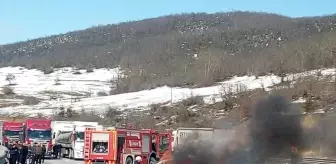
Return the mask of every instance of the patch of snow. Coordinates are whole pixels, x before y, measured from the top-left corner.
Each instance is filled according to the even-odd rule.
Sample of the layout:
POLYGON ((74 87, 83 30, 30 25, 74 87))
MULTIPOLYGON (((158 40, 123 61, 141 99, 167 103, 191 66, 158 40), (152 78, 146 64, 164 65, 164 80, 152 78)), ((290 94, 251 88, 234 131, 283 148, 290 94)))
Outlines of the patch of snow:
POLYGON ((297 100, 291 102, 294 103, 305 103, 306 101, 307 100, 301 97, 297 100))
MULTIPOLYGON (((73 110, 80 111, 83 109, 87 111, 95 111, 98 113, 102 113, 109 107, 117 108, 121 110, 130 109, 144 110, 148 109, 149 105, 154 104, 166 103, 171 101, 175 103, 179 102, 192 96, 201 96, 204 98, 204 102, 210 104, 215 102, 222 101, 221 94, 223 94, 223 89, 226 92, 236 93, 242 90, 251 90, 260 88, 264 88, 266 90, 271 90, 271 87, 281 82, 281 77, 273 75, 268 75, 259 77, 251 76, 233 77, 232 79, 218 83, 214 86, 190 89, 190 88, 169 87, 165 86, 154 89, 108 96, 81 98, 80 101, 73 102, 69 99, 55 100, 44 100, 36 105, 24 105, 13 107, 0 108, 0 113, 5 114, 17 112, 32 115, 39 113, 50 115, 54 113, 56 109, 62 106, 66 108, 71 106, 73 110)), ((109 72, 107 69, 95 70, 92 74, 88 73, 84 73, 80 75, 74 75, 69 71, 62 69, 48 75, 43 75, 42 71, 22 69, 12 67, 11 69, 7 68, 0 69, 3 80, 6 74, 8 74, 10 70, 15 73, 16 78, 19 83, 15 88, 15 91, 24 94, 30 94, 36 96, 40 92, 44 90, 63 91, 69 91, 74 90, 83 92, 87 92, 90 88, 96 92, 100 90, 109 89, 110 86, 107 81, 115 77, 120 70, 118 69, 111 69, 109 72), (61 86, 56 86, 52 85, 53 79, 58 76, 62 79, 66 79, 71 80, 70 85, 63 81, 61 86), (31 72, 26 74, 22 72, 31 72), (75 89, 71 87, 75 85, 75 89), (6 71, 3 69, 10 69, 6 71)), ((304 76, 316 75, 317 72, 321 72, 323 76, 335 74, 335 69, 321 69, 294 74, 290 74, 284 78, 291 81, 304 76)), ((0 82, 0 85, 8 84, 4 82, 0 82)))
POLYGON ((325 110, 323 109, 319 109, 314 112, 315 113, 325 113, 325 110))
MULTIPOLYGON (((324 109, 318 109, 313 112, 311 112, 317 114, 321 114, 325 113, 325 110, 324 109)), ((303 112, 303 114, 307 114, 307 112, 303 112)))
POLYGON ((69 95, 82 94, 89 94, 96 95, 96 93, 100 91, 109 92, 111 85, 108 81, 115 79, 121 72, 120 68, 110 69, 94 69, 93 72, 87 73, 86 70, 75 70, 74 68, 66 67, 67 68, 54 69, 54 72, 49 74, 45 74, 41 71, 36 69, 28 69, 21 67, 4 67, 0 69, 0 87, 4 87, 10 83, 6 80, 6 76, 10 74, 15 75, 15 79, 11 82, 16 85, 11 86, 16 94, 27 96, 31 96, 39 98, 46 99, 50 96, 50 93, 57 93, 62 92, 61 94, 69 95), (60 85, 55 85, 56 78, 60 85), (73 74, 76 72, 80 72, 82 74, 73 74))

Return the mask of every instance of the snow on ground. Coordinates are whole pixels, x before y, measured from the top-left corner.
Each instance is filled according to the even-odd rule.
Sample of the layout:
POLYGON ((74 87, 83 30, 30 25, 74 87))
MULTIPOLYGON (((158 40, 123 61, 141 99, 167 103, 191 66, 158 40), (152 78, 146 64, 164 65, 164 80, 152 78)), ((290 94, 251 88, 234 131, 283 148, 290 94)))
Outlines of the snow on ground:
POLYGON ((5 67, 0 69, 0 87, 4 87, 10 83, 6 81, 6 77, 10 74, 14 75, 15 79, 11 83, 16 85, 12 86, 16 94, 27 96, 33 96, 39 98, 48 98, 52 94, 56 94, 58 93, 64 96, 68 96, 83 95, 89 94, 96 95, 97 92, 102 91, 108 93, 110 89, 111 85, 109 81, 117 77, 117 75, 121 72, 119 68, 111 69, 96 69, 90 73, 86 73, 86 70, 76 70, 73 68, 65 68, 57 69, 52 73, 48 74, 44 74, 42 71, 35 69, 28 70, 28 69, 21 67, 5 67), (76 72, 80 72, 82 74, 73 74, 76 72), (61 85, 55 85, 57 81, 61 85))
POLYGON ((301 97, 299 99, 292 102, 293 103, 305 103, 306 101, 307 100, 301 97))
MULTIPOLYGON (((13 107, 0 108, 0 113, 5 114, 18 113, 25 113, 31 115, 35 115, 39 113, 47 115, 51 115, 60 107, 72 107, 72 109, 80 111, 84 109, 88 111, 93 110, 97 112, 103 112, 109 107, 117 108, 121 110, 128 109, 148 109, 148 106, 152 104, 165 103, 169 104, 170 100, 175 103, 192 96, 203 96, 206 103, 212 103, 221 101, 221 94, 232 92, 236 92, 240 90, 250 90, 260 88, 271 89, 269 88, 281 82, 281 78, 275 75, 259 76, 258 78, 250 76, 235 77, 229 80, 221 82, 216 85, 208 87, 190 89, 188 88, 170 88, 166 86, 149 90, 99 97, 93 97, 83 98, 76 102, 71 102, 70 98, 65 98, 57 100, 44 100, 40 103, 32 106, 24 105, 13 107)), ((45 90, 49 90, 67 92, 73 91, 80 92, 87 92, 91 90, 96 92, 102 90, 109 91, 110 85, 107 81, 117 76, 119 69, 113 69, 109 70, 105 69, 96 70, 92 73, 84 73, 80 75, 74 75, 70 68, 64 68, 46 76, 42 72, 35 70, 29 70, 16 67, 6 68, 0 68, 0 78, 5 79, 5 77, 10 71, 15 74, 18 85, 14 86, 16 92, 22 94, 32 95, 36 96, 45 90), (57 76, 62 80, 68 79, 70 82, 61 81, 62 85, 53 85, 54 80, 57 76)), ((291 81, 303 76, 316 75, 318 71, 324 76, 335 74, 335 69, 324 69, 322 70, 317 70, 288 75, 285 79, 291 81)), ((0 86, 7 84, 5 81, 0 81, 0 86)))

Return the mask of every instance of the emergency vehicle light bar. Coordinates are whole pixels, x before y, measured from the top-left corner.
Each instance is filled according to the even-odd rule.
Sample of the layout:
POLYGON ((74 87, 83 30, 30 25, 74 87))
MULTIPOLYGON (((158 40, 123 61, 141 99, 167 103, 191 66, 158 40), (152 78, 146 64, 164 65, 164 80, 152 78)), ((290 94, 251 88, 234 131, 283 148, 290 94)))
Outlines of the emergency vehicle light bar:
POLYGON ((106 127, 107 132, 108 131, 113 131, 117 129, 114 127, 106 127))
POLYGON ((96 128, 92 127, 86 127, 85 130, 96 130, 96 128))

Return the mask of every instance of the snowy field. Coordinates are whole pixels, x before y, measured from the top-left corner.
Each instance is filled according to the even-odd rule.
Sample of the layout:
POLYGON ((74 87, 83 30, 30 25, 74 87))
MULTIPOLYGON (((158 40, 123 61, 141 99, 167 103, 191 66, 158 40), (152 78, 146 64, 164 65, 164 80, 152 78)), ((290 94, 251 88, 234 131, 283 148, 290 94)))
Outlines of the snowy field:
POLYGON ((15 75, 15 79, 11 83, 15 85, 12 86, 16 94, 28 96, 33 96, 39 98, 46 98, 52 93, 57 93, 61 92, 61 95, 65 96, 78 95, 85 95, 90 94, 95 95, 99 92, 104 92, 108 93, 112 84, 108 81, 115 79, 120 71, 118 68, 114 69, 97 69, 90 73, 86 73, 86 70, 78 70, 71 68, 67 68, 55 69, 54 73, 45 74, 41 71, 35 69, 29 70, 22 67, 5 67, 0 69, 0 87, 4 87, 10 83, 6 79, 9 74, 15 75))
MULTIPOLYGON (((221 82, 213 86, 208 87, 191 89, 187 88, 178 88, 160 87, 155 89, 115 95, 103 96, 97 96, 97 92, 104 92, 108 93, 112 86, 109 81, 114 79, 122 72, 118 68, 112 69, 95 69, 93 73, 88 73, 84 70, 75 70, 71 68, 62 68, 50 74, 45 74, 38 70, 30 70, 20 67, 8 67, 4 68, 0 68, 0 88, 9 84, 5 79, 8 74, 13 74, 16 78, 12 83, 17 84, 12 86, 16 94, 37 97, 43 100, 38 105, 22 105, 0 108, 0 114, 5 114, 24 113, 30 115, 35 115, 39 113, 46 115, 51 115, 60 107, 72 107, 73 110, 82 111, 80 110, 103 112, 110 106, 121 110, 130 109, 137 109, 141 110, 148 109, 149 105, 158 103, 169 104, 171 101, 175 103, 192 96, 203 96, 206 103, 213 103, 222 100, 221 95, 229 92, 233 92, 249 90, 260 88, 271 89, 269 88, 281 82, 281 78, 274 75, 261 76, 257 78, 253 76, 234 77, 229 80, 221 82), (54 100, 49 100, 50 93, 58 93, 58 98, 54 100), (74 102, 72 98, 79 95, 81 98, 74 102), (60 83, 59 85, 55 85, 55 78, 60 83), (81 74, 73 74, 77 71, 81 72, 81 74)), ((335 69, 324 69, 289 75, 283 79, 293 81, 300 77, 311 75, 316 75, 318 71, 324 76, 335 74, 335 69)), ((16 100, 0 99, 0 103, 7 101, 13 101, 22 102, 22 100, 16 100)))

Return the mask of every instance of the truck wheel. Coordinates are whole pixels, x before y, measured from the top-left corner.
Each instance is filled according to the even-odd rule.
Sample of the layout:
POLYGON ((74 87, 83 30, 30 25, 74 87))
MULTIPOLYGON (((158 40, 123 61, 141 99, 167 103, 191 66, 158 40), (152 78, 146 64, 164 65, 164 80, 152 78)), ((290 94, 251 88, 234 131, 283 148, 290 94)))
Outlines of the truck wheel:
POLYGON ((131 157, 127 157, 126 160, 126 164, 133 164, 133 159, 131 157))
POLYGON ((151 157, 150 160, 150 164, 156 164, 157 162, 155 158, 153 157, 151 157))

